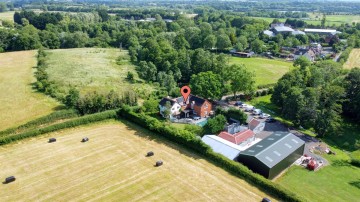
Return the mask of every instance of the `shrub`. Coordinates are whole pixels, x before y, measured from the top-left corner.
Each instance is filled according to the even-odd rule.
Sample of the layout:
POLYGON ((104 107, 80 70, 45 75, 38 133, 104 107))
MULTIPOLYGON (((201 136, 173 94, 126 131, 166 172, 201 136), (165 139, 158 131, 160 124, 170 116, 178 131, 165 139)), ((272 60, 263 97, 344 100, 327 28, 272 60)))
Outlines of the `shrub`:
POLYGON ((350 156, 351 158, 351 159, 350 163, 355 166, 360 167, 360 150, 358 150, 353 152, 352 152, 350 156))

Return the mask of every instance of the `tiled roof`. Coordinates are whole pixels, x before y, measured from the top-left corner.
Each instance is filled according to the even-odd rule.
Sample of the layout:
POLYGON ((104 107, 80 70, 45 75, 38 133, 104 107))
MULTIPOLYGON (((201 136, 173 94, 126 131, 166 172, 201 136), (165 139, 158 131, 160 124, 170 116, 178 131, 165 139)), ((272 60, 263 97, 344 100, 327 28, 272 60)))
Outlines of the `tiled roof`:
POLYGON ((220 137, 228 141, 238 145, 239 144, 248 139, 254 136, 255 135, 254 132, 248 129, 243 131, 242 131, 232 135, 232 134, 229 133, 224 131, 219 134, 218 137, 220 137))
POLYGON ((261 122, 253 118, 249 123, 248 126, 249 124, 249 129, 252 130, 257 127, 260 123, 261 122))

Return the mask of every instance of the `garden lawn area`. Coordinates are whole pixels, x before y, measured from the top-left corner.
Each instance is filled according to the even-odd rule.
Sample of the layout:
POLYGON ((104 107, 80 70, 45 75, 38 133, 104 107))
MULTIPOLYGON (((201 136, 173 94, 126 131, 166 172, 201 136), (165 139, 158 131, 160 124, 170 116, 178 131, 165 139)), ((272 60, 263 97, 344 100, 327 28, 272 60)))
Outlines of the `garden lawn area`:
POLYGON ((273 59, 261 58, 257 57, 251 58, 247 58, 231 57, 229 63, 232 64, 244 64, 249 71, 253 71, 256 75, 255 79, 256 85, 274 84, 287 72, 292 68, 292 63, 273 59))
POLYGON ((17 143, 0 147, 0 162, 7 162, 0 164, 0 178, 4 178, 13 175, 17 178, 15 182, 8 184, 0 184, 0 201, 20 201, 24 199, 28 201, 255 201, 260 201, 264 197, 274 199, 245 181, 230 174, 221 168, 212 164, 200 156, 162 138, 161 134, 156 136, 141 128, 126 121, 123 122, 112 120, 59 131, 34 138, 23 140, 17 143), (161 160, 165 163, 159 167, 153 166, 157 160, 161 160), (49 137, 54 137, 58 140, 51 144, 47 142, 49 137), (90 141, 83 143, 79 141, 84 137, 88 137, 90 141), (154 156, 150 157, 144 156, 150 151, 154 151, 154 156))
POLYGON ((10 11, 6 12, 0 12, 0 22, 1 20, 5 20, 9 21, 14 22, 13 16, 14 16, 15 11, 10 11))
POLYGON ((123 50, 120 53, 119 49, 111 48, 78 48, 74 49, 64 49, 50 50, 46 51, 47 55, 46 60, 49 66, 46 71, 48 72, 50 81, 54 81, 59 87, 58 91, 66 94, 71 86, 76 87, 82 93, 94 91, 103 92, 109 92, 110 90, 114 90, 119 93, 130 91, 134 91, 143 96, 152 92, 153 88, 139 79, 135 70, 135 66, 130 63, 129 59, 128 52, 123 50), (126 79, 128 71, 132 72, 134 75, 135 81, 131 82, 126 79), (118 63, 117 60, 120 56, 121 58, 118 63))
POLYGON ((41 93, 36 92, 32 87, 32 82, 35 82, 34 71, 34 67, 36 64, 36 51, 19 51, 17 52, 0 53, 0 121, 0 131, 12 127, 18 126, 27 122, 51 113, 60 105, 57 101, 41 93))
POLYGON ((324 156, 331 164, 315 172, 311 171, 299 166, 293 166, 282 176, 276 180, 276 182, 288 188, 299 195, 304 197, 309 201, 339 202, 342 201, 359 201, 360 197, 360 168, 353 166, 344 161, 348 159, 348 155, 338 149, 330 148, 337 153, 335 156, 331 155, 326 155, 324 156))
POLYGON ((348 59, 347 60, 344 64, 343 66, 345 69, 349 69, 353 68, 358 67, 360 68, 360 50, 359 48, 357 49, 353 49, 350 54, 348 59))

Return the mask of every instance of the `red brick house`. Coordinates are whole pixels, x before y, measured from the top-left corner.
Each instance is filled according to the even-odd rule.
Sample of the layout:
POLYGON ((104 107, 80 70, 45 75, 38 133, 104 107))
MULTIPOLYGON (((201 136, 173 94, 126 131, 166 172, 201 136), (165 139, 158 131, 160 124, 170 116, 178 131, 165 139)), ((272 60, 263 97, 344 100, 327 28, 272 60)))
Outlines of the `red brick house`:
POLYGON ((184 97, 180 97, 176 99, 178 103, 182 106, 183 112, 185 115, 185 117, 189 117, 190 113, 191 113, 194 115, 202 117, 209 117, 212 110, 212 105, 208 100, 192 95, 190 95, 186 103, 184 103, 183 98, 184 97))

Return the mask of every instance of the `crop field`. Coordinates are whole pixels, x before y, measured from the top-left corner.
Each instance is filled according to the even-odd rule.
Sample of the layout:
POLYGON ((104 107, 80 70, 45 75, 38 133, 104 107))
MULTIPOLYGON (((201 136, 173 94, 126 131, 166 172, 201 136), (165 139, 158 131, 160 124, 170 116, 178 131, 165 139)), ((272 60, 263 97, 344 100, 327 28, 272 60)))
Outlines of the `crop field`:
MULTIPOLYGON (((328 26, 333 26, 331 25, 339 26, 342 24, 346 24, 346 23, 350 24, 360 22, 360 15, 326 15, 326 21, 325 25, 328 26)), ((309 13, 310 17, 308 19, 304 19, 305 22, 310 25, 321 25, 322 14, 316 13, 318 14, 309 13)), ((252 18, 261 19, 266 21, 270 23, 272 22, 274 18, 262 17, 250 17, 252 18)), ((285 22, 286 20, 286 18, 278 18, 281 22, 285 22)))
POLYGON ((118 92, 122 92, 130 90, 133 90, 139 93, 145 92, 148 93, 154 89, 148 85, 143 83, 143 81, 139 79, 136 73, 135 68, 130 62, 129 59, 128 52, 124 50, 120 52, 119 49, 89 48, 78 48, 74 49, 60 49, 47 51, 48 55, 46 58, 49 65, 47 71, 49 75, 49 79, 60 86, 60 91, 67 92, 71 85, 77 88, 82 92, 96 91, 100 92, 114 90, 118 92), (128 70, 134 73, 136 82, 132 83, 126 80, 128 70), (116 61, 119 57, 123 58, 118 65, 116 61))
POLYGON ((55 110, 59 103, 52 99, 40 93, 35 92, 32 88, 31 83, 35 81, 33 74, 34 69, 33 68, 36 64, 36 51, 21 51, 17 52, 0 53, 0 119, 0 130, 20 125, 34 119, 48 114, 55 110))
POLYGON ((281 61, 272 59, 260 58, 247 58, 231 57, 230 60, 230 64, 244 64, 247 68, 248 70, 253 71, 256 75, 255 80, 257 85, 271 84, 275 83, 287 72, 291 69, 293 63, 289 62, 281 61))
POLYGON ((343 67, 347 69, 352 69, 350 68, 359 67, 360 69, 360 49, 353 49, 350 54, 348 60, 344 63, 343 67))
POLYGON ((0 185, 0 201, 19 201, 25 199, 29 201, 160 201, 227 201, 231 200, 244 201, 260 201, 266 194, 242 180, 231 175, 222 169, 187 151, 158 137, 155 138, 135 126, 115 121, 108 121, 87 126, 70 129, 27 140, 0 148, 0 162, 7 162, 0 164, 0 177, 4 178, 13 175, 17 178, 15 182, 0 185), (47 143, 48 137, 57 137, 57 143, 47 143), (156 160, 161 160, 165 163, 160 167, 154 167, 156 160), (151 157, 145 157, 146 153, 151 150, 156 154, 151 157), (89 142, 81 143, 80 140, 85 136, 89 138, 89 142))
POLYGON ((0 11, 0 21, 3 20, 7 20, 12 22, 14 21, 13 18, 15 12, 13 11, 9 11, 7 12, 3 12, 1 13, 0 11))

